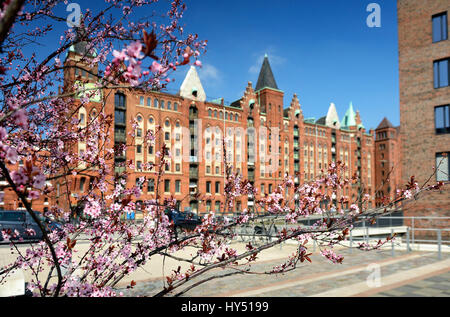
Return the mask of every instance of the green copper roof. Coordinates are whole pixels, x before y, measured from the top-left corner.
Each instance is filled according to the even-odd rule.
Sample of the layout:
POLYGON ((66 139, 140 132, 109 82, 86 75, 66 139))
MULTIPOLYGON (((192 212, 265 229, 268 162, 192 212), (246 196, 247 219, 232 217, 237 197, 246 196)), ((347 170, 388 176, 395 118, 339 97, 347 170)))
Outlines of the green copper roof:
POLYGON ((351 101, 348 109, 349 110, 347 110, 343 119, 341 123, 341 127, 346 128, 352 126, 356 126, 356 113, 354 112, 352 103, 351 101))

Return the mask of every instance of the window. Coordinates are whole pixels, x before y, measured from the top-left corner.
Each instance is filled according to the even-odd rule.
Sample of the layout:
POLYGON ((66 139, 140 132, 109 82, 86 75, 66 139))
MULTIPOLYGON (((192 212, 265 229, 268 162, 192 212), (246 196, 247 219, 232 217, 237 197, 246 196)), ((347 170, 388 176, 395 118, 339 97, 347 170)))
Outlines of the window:
POLYGON ((206 166, 206 173, 209 174, 211 173, 211 167, 210 166, 206 166))
POLYGON ((161 99, 160 104, 161 109, 164 109, 164 100, 162 100, 161 99))
POLYGON ((138 128, 137 128, 136 132, 136 136, 138 137, 142 137, 142 129, 138 128))
POLYGON ((142 169, 142 162, 141 161, 137 161, 137 169, 140 170, 142 169))
POLYGON ((154 179, 149 179, 148 182, 148 192, 154 192, 155 188, 155 186, 154 179))
POLYGON ((220 201, 216 201, 215 204, 215 212, 219 212, 220 210, 220 201))
POLYGON ((142 145, 137 145, 136 148, 137 154, 142 154, 142 145))
POLYGON ((208 116, 211 117, 212 117, 212 111, 210 108, 208 111, 208 116))
POLYGON ((435 107, 435 126, 436 132, 437 134, 450 133, 450 105, 444 105, 446 106, 441 106, 435 107))
POLYGON ((437 42, 445 40, 447 40, 448 36, 447 21, 447 13, 445 12, 433 16, 432 19, 432 32, 433 42, 437 42))
POLYGON ((178 111, 178 104, 176 101, 174 104, 174 111, 178 111))
POLYGON ((219 174, 220 173, 219 168, 220 167, 216 166, 215 171, 216 174, 219 174))
POLYGON ((167 109, 170 110, 171 110, 171 103, 169 100, 167 104, 167 109))
POLYGON ((450 180, 449 173, 450 168, 449 163, 450 162, 449 158, 450 152, 446 152, 444 153, 437 153, 436 156, 436 180, 439 181, 448 181, 450 180))
POLYGON ((143 105, 144 105, 144 98, 142 95, 140 98, 140 103, 138 104, 143 105))
POLYGON ((171 192, 170 191, 170 180, 165 180, 164 183, 164 191, 167 193, 171 192))
POLYGON ((80 179, 80 183, 79 190, 80 192, 84 192, 84 190, 86 179, 87 178, 83 177, 80 179))
POLYGON ((170 139, 170 132, 165 132, 165 141, 169 141, 170 139))
POLYGON ((215 185, 215 193, 220 193, 220 182, 216 182, 215 185))
POLYGON ((151 98, 147 98, 147 106, 150 107, 151 107, 151 98))
POLYGON ((153 155, 153 147, 151 144, 148 148, 148 153, 149 155, 153 155))
POLYGON ((436 61, 435 60, 433 64, 434 68, 434 88, 438 88, 445 87, 449 86, 449 58, 441 60, 436 61))
POLYGON ((212 182, 208 181, 206 183, 206 193, 211 193, 211 183, 212 182))
POLYGON ((181 167, 180 163, 176 163, 175 168, 176 168, 176 172, 180 172, 181 168, 181 167))
POLYGON ((180 193, 181 191, 181 182, 180 180, 176 180, 175 183, 175 191, 176 193, 180 193))
POLYGON ((155 97, 154 102, 153 104, 154 108, 158 108, 159 104, 158 99, 157 100, 155 97))

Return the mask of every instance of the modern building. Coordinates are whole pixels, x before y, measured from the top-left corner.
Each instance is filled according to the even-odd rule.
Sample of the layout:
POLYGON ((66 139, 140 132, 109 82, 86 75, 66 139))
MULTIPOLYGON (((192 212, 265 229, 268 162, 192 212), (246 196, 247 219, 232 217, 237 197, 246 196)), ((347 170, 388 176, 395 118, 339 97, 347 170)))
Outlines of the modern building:
MULTIPOLYGON (((400 93, 400 121, 402 176, 402 183, 406 184, 413 175, 421 187, 429 178, 432 184, 441 181, 449 181, 450 127, 450 40, 448 36, 448 15, 450 11, 450 2, 446 0, 425 1, 421 0, 398 0, 397 4, 398 12, 399 75, 400 93)), ((423 195, 418 199, 406 204, 403 208, 406 216, 416 215, 437 216, 450 216, 450 191, 447 185, 445 190, 429 192, 423 195)))
MULTIPOLYGON (((124 143, 130 145, 124 153, 117 151, 111 162, 116 177, 120 177, 120 172, 127 171, 127 187, 135 186, 141 177, 146 177, 143 185, 144 193, 140 201, 155 198, 158 193, 160 198, 175 197, 180 210, 189 209, 200 214, 212 210, 230 212, 241 212, 245 209, 254 207, 257 197, 238 197, 232 211, 224 208, 224 195, 225 175, 223 157, 222 137, 225 133, 226 155, 227 161, 233 165, 233 171, 239 173, 257 188, 260 196, 274 191, 284 178, 285 173, 294 176, 295 184, 301 184, 318 178, 331 161, 341 161, 348 165, 346 176, 359 175, 360 181, 348 185, 334 200, 338 201, 343 194, 355 200, 367 193, 372 197, 366 207, 375 207, 375 170, 374 131, 367 132, 361 121, 359 112, 355 112, 351 103, 341 122, 334 104, 330 105, 327 115, 318 119, 304 118, 297 94, 292 97, 288 106, 284 106, 284 92, 278 87, 266 54, 255 87, 249 81, 240 100, 226 104, 223 99, 208 100, 195 67, 190 67, 177 95, 162 92, 118 89, 113 91, 103 91, 92 98, 88 106, 77 108, 81 128, 101 111, 114 116, 110 134, 113 141, 104 147, 119 146, 124 143), (164 143, 170 154, 170 164, 159 184, 154 172, 146 170, 147 164, 157 163, 159 159, 158 152, 164 143), (147 130, 157 131, 160 127, 154 147, 146 145, 144 136, 147 130), (133 119, 137 119, 137 128, 134 137, 130 133, 133 119)), ((95 171, 85 171, 57 184, 57 202, 64 208, 76 205, 81 197, 95 185, 95 171)), ((72 65, 65 72, 65 81, 68 85, 76 80, 91 86, 98 68, 81 64, 79 56, 87 52, 83 44, 71 48, 65 61, 65 65, 72 65)), ((86 148, 86 142, 80 140, 71 146, 81 154, 86 148)), ((348 208, 348 204, 343 204, 340 208, 348 208)))

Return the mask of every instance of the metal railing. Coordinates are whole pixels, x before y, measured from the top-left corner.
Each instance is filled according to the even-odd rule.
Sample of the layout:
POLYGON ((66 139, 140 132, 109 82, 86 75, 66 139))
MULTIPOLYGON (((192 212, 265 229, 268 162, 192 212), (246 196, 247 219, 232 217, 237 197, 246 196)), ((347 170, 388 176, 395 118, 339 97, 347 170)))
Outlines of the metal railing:
MULTIPOLYGON (((362 221, 362 225, 355 228, 365 230, 365 233, 359 238, 354 238, 352 230, 350 231, 349 242, 351 252, 353 246, 353 242, 363 240, 368 244, 370 235, 382 235, 382 233, 372 230, 372 234, 370 233, 370 229, 390 228, 390 233, 391 237, 395 233, 400 233, 404 234, 404 240, 406 251, 409 252, 413 250, 415 245, 416 246, 421 243, 426 246, 437 246, 437 251, 438 259, 442 259, 442 247, 450 247, 450 240, 442 238, 442 232, 450 232, 450 228, 435 228, 431 227, 425 228, 415 227, 418 220, 433 221, 445 221, 450 219, 450 217, 416 216, 391 216, 387 217, 378 217, 377 220, 387 219, 391 222, 391 226, 380 226, 366 225, 366 221, 362 221), (423 239, 423 235, 417 235, 417 231, 426 232, 430 232, 434 233, 435 238, 431 239, 429 238, 423 239), (404 220, 410 220, 410 225, 405 226, 404 220), (404 231, 394 229, 400 227, 406 227, 404 231), (422 237, 422 239, 417 239, 417 236, 422 237), (397 221, 393 222, 393 220, 401 220, 397 221)), ((395 256, 395 248, 397 244, 392 239, 391 244, 392 255, 395 256)))

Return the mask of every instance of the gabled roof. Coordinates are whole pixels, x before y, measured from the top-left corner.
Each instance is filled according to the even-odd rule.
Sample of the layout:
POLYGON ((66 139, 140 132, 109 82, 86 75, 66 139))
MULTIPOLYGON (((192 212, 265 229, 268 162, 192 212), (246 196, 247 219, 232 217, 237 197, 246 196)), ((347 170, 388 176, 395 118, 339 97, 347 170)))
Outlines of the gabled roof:
POLYGON ((197 72, 194 66, 191 66, 180 88, 179 95, 183 97, 191 99, 195 99, 202 102, 206 100, 206 95, 204 90, 197 72), (194 94, 195 91, 195 96, 194 94))
POLYGON ((278 88, 272 71, 269 63, 267 53, 264 58, 262 66, 259 75, 255 89, 257 91, 263 88, 273 88, 278 90, 278 88))
POLYGON ((384 118, 376 129, 376 130, 380 129, 389 128, 394 128, 394 127, 386 117, 384 117, 384 118))

